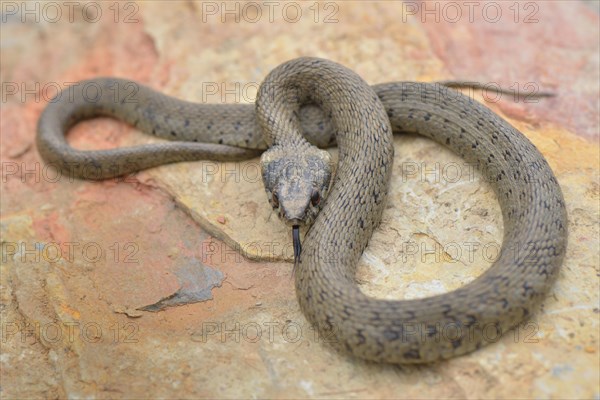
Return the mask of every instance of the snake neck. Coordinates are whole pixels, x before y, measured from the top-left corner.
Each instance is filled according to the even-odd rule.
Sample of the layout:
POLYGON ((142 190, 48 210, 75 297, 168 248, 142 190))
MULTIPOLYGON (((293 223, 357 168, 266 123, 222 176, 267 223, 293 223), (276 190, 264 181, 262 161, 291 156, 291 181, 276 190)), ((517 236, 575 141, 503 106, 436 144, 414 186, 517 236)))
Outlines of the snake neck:
MULTIPOLYGON (((373 229, 379 223, 383 209, 393 161, 392 129, 387 114, 376 93, 364 80, 350 70, 336 63, 316 58, 303 58, 282 64, 270 73, 259 90, 256 105, 258 121, 270 143, 290 150, 289 159, 293 159, 295 154, 304 153, 310 145, 302 138, 298 115, 300 107, 306 104, 316 104, 332 122, 339 150, 338 169, 325 204, 306 237, 305 243, 310 252, 322 250, 336 254, 326 268, 351 279, 358 256, 363 250, 373 229), (343 218, 343 225, 332 222, 343 218), (360 183, 362 189, 357 193, 356 188, 360 183), (365 180, 365 175, 373 178, 365 180)), ((299 268, 303 270, 314 255, 306 253, 299 268)))

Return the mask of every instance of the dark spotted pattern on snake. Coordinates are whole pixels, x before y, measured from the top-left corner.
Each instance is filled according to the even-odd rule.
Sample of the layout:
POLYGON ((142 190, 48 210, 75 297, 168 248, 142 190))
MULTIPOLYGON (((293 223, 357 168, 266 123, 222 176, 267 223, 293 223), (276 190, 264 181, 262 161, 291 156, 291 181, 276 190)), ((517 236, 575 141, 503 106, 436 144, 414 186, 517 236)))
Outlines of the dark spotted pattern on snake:
POLYGON ((444 86, 423 83, 401 82, 370 86, 349 69, 330 61, 314 58, 300 58, 285 63, 274 69, 260 87, 256 105, 209 105, 184 102, 124 80, 105 78, 83 82, 48 104, 38 123, 37 148, 45 160, 82 178, 101 179, 172 162, 202 159, 229 160, 253 157, 269 146, 262 156, 264 184, 271 204, 290 224, 311 223, 295 273, 295 285, 300 307, 309 321, 338 349, 368 360, 396 363, 424 363, 466 354, 495 339, 488 329, 504 332, 531 315, 555 279, 565 253, 567 238, 567 216, 560 186, 545 159, 527 138, 483 105, 444 86), (353 280, 359 259, 381 217, 387 195, 393 160, 392 131, 418 133, 442 144, 482 169, 497 171, 491 184, 500 202, 504 224, 503 250, 489 269, 473 281, 456 290, 427 298, 410 300, 381 300, 364 295, 353 280), (64 135, 79 120, 105 114, 126 121, 144 131, 173 141, 136 147, 97 151, 79 151, 68 146, 64 135), (338 168, 330 184, 329 155, 308 143, 324 146, 337 142, 339 149, 338 168), (100 94, 91 102, 85 91, 91 87, 100 94), (461 334, 445 334, 451 329, 461 334))

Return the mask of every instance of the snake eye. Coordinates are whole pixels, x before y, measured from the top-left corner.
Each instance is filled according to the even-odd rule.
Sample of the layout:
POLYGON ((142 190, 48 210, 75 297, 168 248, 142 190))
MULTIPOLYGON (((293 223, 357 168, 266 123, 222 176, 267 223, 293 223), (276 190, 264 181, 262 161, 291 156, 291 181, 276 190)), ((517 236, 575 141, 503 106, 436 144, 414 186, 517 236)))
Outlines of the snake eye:
POLYGON ((279 207, 279 200, 277 195, 274 191, 272 194, 272 205, 274 209, 275 209, 279 207))
POLYGON ((319 203, 321 199, 319 192, 317 190, 313 190, 312 194, 311 195, 311 203, 313 206, 317 206, 319 203))

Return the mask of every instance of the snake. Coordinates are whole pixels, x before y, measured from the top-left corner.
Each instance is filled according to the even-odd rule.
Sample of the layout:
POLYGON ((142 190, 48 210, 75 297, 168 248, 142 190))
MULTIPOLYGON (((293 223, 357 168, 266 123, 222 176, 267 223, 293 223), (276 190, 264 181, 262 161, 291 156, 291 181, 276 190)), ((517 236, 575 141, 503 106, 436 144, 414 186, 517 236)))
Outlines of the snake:
POLYGON ((401 364, 431 363, 466 354, 488 344, 535 313, 558 275, 567 247, 567 213, 560 185, 545 158, 523 134, 484 105, 446 86, 420 82, 396 82, 371 85, 345 66, 322 58, 300 57, 274 67, 259 87, 255 104, 200 104, 169 97, 139 83, 118 78, 98 78, 80 82, 61 91, 44 109, 38 123, 36 145, 45 162, 83 179, 104 179, 168 163, 201 159, 218 160, 239 160, 260 156, 263 181, 267 198, 274 211, 293 229, 296 261, 293 276, 297 299, 303 314, 330 346, 342 353, 374 362, 401 364), (504 232, 499 256, 486 271, 470 282, 454 290, 424 298, 400 300, 379 299, 363 294, 355 280, 356 266, 382 216, 388 194, 394 156, 393 133, 419 134, 444 146, 482 170, 494 171, 490 182, 502 210, 504 232), (78 150, 67 144, 66 132, 80 120, 106 115, 126 122, 144 132, 167 140, 145 145, 104 150, 78 150), (321 148, 338 145, 339 157, 334 171, 329 153, 321 148), (298 226, 308 227, 300 247, 298 226))

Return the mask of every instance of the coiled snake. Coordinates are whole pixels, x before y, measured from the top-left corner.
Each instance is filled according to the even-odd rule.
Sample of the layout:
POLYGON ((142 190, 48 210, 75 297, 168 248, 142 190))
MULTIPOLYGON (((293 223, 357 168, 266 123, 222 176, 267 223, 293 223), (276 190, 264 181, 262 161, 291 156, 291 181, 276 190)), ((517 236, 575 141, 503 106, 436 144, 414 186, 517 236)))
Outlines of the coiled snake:
POLYGON ((263 178, 270 203, 291 226, 311 222, 295 273, 296 294, 306 318, 338 348, 365 359, 396 363, 424 363, 468 353, 488 342, 490 326, 501 334, 529 316, 552 284, 564 256, 567 239, 566 209, 560 187, 545 159, 522 134, 484 106, 459 93, 438 85, 408 82, 388 83, 370 87, 358 75, 338 64, 318 58, 300 58, 285 63, 274 69, 261 85, 255 105, 201 105, 174 99, 132 82, 107 77, 83 82, 66 89, 48 104, 39 121, 36 147, 45 160, 82 178, 101 179, 172 162, 201 159, 232 160, 253 157, 268 147, 262 156, 263 178), (393 159, 392 131, 417 133, 437 141, 483 169, 498 171, 492 185, 500 202, 504 223, 503 247, 498 258, 488 270, 472 282, 451 292, 422 299, 394 301, 375 299, 362 294, 354 281, 355 267, 381 217, 388 189, 393 159), (113 150, 83 151, 72 149, 65 140, 65 134, 78 120, 106 114, 125 121, 148 133, 175 141, 113 150), (338 141, 339 163, 330 187, 331 172, 328 153, 309 144, 303 132, 311 142, 323 146, 338 141))

